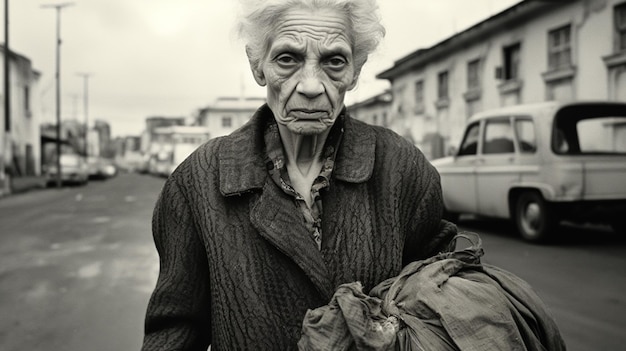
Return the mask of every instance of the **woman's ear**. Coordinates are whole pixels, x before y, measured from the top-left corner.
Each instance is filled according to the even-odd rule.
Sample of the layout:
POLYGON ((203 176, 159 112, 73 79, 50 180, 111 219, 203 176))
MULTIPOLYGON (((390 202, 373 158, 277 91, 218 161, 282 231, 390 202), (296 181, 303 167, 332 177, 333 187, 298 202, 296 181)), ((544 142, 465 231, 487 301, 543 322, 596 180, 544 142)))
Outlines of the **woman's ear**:
POLYGON ((354 73, 353 74, 353 79, 349 86, 347 90, 349 91, 353 90, 356 86, 360 75, 361 69, 367 60, 367 58, 364 59, 363 62, 359 62, 361 61, 355 59, 356 64, 354 73))
POLYGON ((260 60, 253 55, 252 51, 249 46, 246 46, 246 52, 252 73, 255 80, 260 86, 264 86, 266 85, 266 81, 262 70, 260 66, 260 60))
POLYGON ((356 86, 358 82, 359 74, 360 76, 360 71, 358 71, 354 73, 353 79, 349 86, 347 90, 349 91, 353 90, 356 86))

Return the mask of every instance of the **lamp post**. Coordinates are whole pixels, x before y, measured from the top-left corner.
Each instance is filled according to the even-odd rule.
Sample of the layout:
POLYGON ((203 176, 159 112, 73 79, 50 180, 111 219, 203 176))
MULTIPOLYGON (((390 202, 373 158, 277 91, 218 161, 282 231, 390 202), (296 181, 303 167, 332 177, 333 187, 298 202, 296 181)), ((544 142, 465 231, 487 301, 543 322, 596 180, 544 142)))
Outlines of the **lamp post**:
POLYGON ((89 151, 88 136, 89 130, 88 107, 88 81, 91 75, 90 73, 77 73, 77 75, 82 77, 84 85, 83 92, 83 102, 84 106, 83 108, 84 112, 85 124, 85 133, 84 137, 85 149, 85 161, 88 162, 89 151))
POLYGON ((61 177, 61 104, 60 81, 60 48, 61 44, 60 31, 60 17, 62 9, 73 4, 68 2, 69 3, 52 4, 42 5, 41 8, 52 8, 56 9, 56 75, 55 73, 56 81, 56 140, 56 150, 57 160, 56 164, 57 168, 56 181, 57 188, 60 188, 62 184, 61 177))

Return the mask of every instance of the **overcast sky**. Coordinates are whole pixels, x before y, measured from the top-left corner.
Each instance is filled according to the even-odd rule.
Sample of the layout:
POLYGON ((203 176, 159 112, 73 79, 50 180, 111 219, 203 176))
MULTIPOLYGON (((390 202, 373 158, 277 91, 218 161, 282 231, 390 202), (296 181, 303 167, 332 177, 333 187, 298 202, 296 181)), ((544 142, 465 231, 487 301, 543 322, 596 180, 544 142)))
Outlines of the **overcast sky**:
MULTIPOLYGON (((9 42, 11 49, 30 59, 35 70, 40 72, 39 90, 33 98, 41 102, 37 107, 42 122, 55 122, 55 72, 56 10, 41 6, 72 2, 61 11, 61 76, 62 118, 84 120, 83 79, 78 73, 89 73, 88 113, 90 121, 101 119, 110 122, 113 135, 138 135, 144 128, 145 118, 151 116, 190 116, 199 108, 209 105, 219 96, 265 96, 265 91, 256 85, 249 70, 242 44, 234 31, 237 1, 233 0, 68 0, 52 1, 28 0, 9 0, 9 42)), ((382 91, 389 86, 387 81, 376 80, 375 75, 392 66, 394 61, 422 47, 428 47, 482 20, 519 2, 519 0, 379 0, 387 35, 381 46, 364 67, 358 88, 347 96, 347 104, 365 99, 382 91)), ((4 27, 2 25, 0 41, 4 42, 4 27)), ((6 10, 1 8, 2 19, 6 10)))

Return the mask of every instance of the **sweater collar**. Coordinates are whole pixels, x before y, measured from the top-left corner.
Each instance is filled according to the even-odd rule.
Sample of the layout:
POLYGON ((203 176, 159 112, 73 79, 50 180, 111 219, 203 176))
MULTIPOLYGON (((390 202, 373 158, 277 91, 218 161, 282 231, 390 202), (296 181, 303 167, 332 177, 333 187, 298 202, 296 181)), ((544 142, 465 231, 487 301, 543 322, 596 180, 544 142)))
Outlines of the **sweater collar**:
MULTIPOLYGON (((254 114, 250 120, 243 126, 224 139, 218 151, 220 166, 220 189, 223 195, 227 196, 240 194, 256 189, 262 189, 268 175, 268 171, 265 164, 264 130, 267 118, 274 118, 273 113, 265 103, 254 114)), ((360 183, 369 179, 372 175, 375 158, 375 136, 372 130, 359 121, 355 121, 346 114, 344 134, 337 155, 332 177, 340 180, 353 183, 360 183)))

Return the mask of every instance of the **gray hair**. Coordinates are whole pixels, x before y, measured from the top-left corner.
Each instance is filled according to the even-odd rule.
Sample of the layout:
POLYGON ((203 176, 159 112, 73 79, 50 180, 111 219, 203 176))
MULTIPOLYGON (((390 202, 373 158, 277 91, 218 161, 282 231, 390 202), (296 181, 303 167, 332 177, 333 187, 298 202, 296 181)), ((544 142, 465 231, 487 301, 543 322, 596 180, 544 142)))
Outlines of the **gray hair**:
POLYGON ((385 30, 381 23, 376 0, 240 0, 242 13, 238 28, 239 35, 246 42, 246 48, 251 64, 256 67, 265 55, 271 42, 272 34, 279 19, 286 11, 295 7, 310 9, 317 9, 322 8, 331 9, 345 14, 345 18, 349 21, 348 26, 352 31, 352 46, 356 70, 359 71, 369 56, 378 46, 385 34, 385 30))

